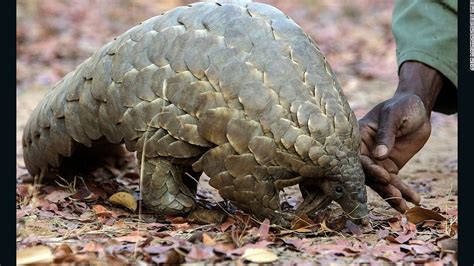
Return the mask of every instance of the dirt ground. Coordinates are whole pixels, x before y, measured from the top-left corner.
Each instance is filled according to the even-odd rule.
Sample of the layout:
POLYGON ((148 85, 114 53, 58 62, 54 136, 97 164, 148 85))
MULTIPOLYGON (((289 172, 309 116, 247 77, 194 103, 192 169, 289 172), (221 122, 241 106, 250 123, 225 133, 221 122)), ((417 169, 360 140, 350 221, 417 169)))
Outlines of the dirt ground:
MULTIPOLYGON (((100 1, 48 1, 18 1, 17 30, 17 252, 35 247, 48 247, 38 253, 55 262, 84 262, 96 264, 141 262, 145 263, 208 262, 240 263, 245 262, 266 262, 252 259, 241 247, 262 252, 270 250, 256 257, 287 265, 295 263, 361 263, 400 262, 429 263, 436 265, 456 263, 453 244, 457 238, 457 170, 458 124, 457 115, 432 114, 432 135, 423 149, 404 167, 400 174, 422 197, 421 206, 443 216, 447 220, 441 221, 428 220, 414 225, 388 206, 378 195, 369 189, 369 203, 372 221, 371 228, 357 228, 347 224, 341 226, 317 226, 312 230, 296 230, 288 232, 255 223, 244 229, 232 223, 241 218, 232 217, 225 222, 231 229, 194 224, 190 221, 167 218, 168 223, 159 223, 150 215, 141 216, 143 224, 137 226, 137 215, 122 207, 113 206, 101 197, 91 201, 86 197, 77 196, 79 188, 66 195, 57 193, 68 189, 56 184, 43 185, 38 202, 31 202, 31 180, 27 175, 22 157, 21 138, 23 128, 31 112, 50 86, 76 66, 111 37, 122 32, 142 20, 181 3, 181 1, 157 1, 156 5, 147 1, 118 1, 114 2, 100 1), (229 236, 234 240, 226 242, 219 237, 229 236), (239 241, 232 235, 240 231, 239 241), (271 260, 272 254, 278 256, 278 260, 271 260), (233 244, 224 248, 220 243, 233 244), (133 252, 133 247, 138 248, 138 254, 133 252), (58 196, 46 198, 51 193, 58 196)), ((334 4, 330 1, 289 1, 281 2, 268 0, 263 2, 273 4, 288 14, 314 38, 328 58, 357 117, 361 117, 376 104, 392 95, 397 85, 395 47, 390 32, 391 1, 382 4, 378 1, 363 0, 334 4)), ((111 169, 111 173, 120 176, 119 185, 136 190, 136 180, 121 170, 111 169)), ((211 202, 217 198, 206 184, 200 184, 204 202, 211 202)))

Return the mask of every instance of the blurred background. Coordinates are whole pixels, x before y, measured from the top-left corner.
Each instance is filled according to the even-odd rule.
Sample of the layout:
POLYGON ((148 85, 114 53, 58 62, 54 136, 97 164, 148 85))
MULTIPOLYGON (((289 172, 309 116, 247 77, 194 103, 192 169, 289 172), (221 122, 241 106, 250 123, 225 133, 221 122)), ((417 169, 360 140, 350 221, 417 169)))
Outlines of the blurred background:
MULTIPOLYGON (((17 5, 17 92, 47 86, 53 84, 87 58, 101 46, 140 22, 174 7, 194 2, 187 0, 112 0, 18 0, 17 5)), ((359 87, 357 80, 381 80, 387 82, 396 82, 396 70, 395 48, 390 26, 392 1, 358 0, 354 1, 310 0, 285 1, 263 0, 262 2, 275 6, 287 14, 297 23, 314 39, 328 59, 344 88, 349 93, 359 87)), ((360 106, 356 99, 351 97, 356 109, 360 106)), ((392 91, 393 88, 379 88, 392 91)))
MULTIPOLYGON (((17 64, 17 147, 21 147, 21 133, 26 120, 47 89, 91 55, 101 46, 132 27, 147 19, 177 6, 195 2, 187 0, 17 0, 17 28, 16 32, 17 64)), ((360 118, 378 103, 392 96, 397 84, 397 67, 395 53, 395 45, 391 31, 391 17, 393 0, 380 1, 372 0, 295 0, 289 1, 261 0, 261 2, 275 6, 288 15, 312 37, 325 55, 334 70, 348 100, 357 117, 360 118)), ((455 178, 457 177, 457 115, 449 116, 434 113, 432 117, 433 123, 432 136, 425 147, 405 168, 407 174, 417 176, 417 171, 428 168, 437 173, 448 173, 455 178)), ((17 150, 17 164, 22 166, 22 150, 17 150)))

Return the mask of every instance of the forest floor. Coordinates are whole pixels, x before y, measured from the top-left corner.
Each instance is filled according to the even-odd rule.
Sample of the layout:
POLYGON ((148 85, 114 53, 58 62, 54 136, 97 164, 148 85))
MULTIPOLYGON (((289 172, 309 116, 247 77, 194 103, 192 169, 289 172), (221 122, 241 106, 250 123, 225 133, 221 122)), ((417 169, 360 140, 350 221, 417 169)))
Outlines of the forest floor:
MULTIPOLYGON (((247 262, 270 262, 287 265, 302 264, 409 262, 433 265, 456 264, 457 236, 457 145, 458 116, 432 113, 432 135, 425 146, 401 171, 400 176, 422 196, 421 208, 414 208, 408 215, 402 215, 393 210, 379 196, 369 189, 370 226, 362 228, 338 216, 336 204, 320 214, 312 227, 295 226, 292 231, 270 226, 267 222, 257 223, 247 215, 239 212, 232 214, 221 224, 200 225, 185 217, 169 217, 159 222, 153 214, 139 214, 110 202, 109 197, 118 191, 127 191, 136 197, 138 193, 138 176, 133 159, 121 166, 107 164, 93 173, 91 179, 61 180, 41 185, 37 195, 33 196, 33 178, 27 174, 22 157, 21 139, 23 128, 29 116, 48 88, 93 53, 100 46, 144 19, 183 3, 183 1, 64 1, 54 0, 34 1, 18 0, 17 5, 17 251, 17 259, 33 262, 80 262, 103 265, 113 263, 202 263, 217 262, 241 264, 247 262)), ((390 27, 392 1, 378 1, 366 0, 333 2, 329 0, 319 1, 285 1, 265 0, 290 15, 316 41, 332 66, 355 114, 359 119, 378 103, 392 95, 397 84, 395 49, 390 27)), ((202 205, 213 206, 220 199, 203 177, 200 182, 198 194, 202 205)), ((285 196, 291 205, 300 200, 290 189, 285 196)))

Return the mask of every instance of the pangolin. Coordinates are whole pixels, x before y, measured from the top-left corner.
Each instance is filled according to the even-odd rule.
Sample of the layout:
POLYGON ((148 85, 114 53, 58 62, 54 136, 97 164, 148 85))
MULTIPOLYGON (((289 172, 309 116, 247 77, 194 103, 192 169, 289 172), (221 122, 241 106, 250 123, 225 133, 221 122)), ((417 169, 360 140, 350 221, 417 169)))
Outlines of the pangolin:
POLYGON ((197 177, 203 172, 210 177, 210 185, 218 190, 221 196, 260 219, 269 218, 274 223, 288 225, 289 216, 281 211, 279 191, 288 186, 298 185, 305 200, 298 206, 296 213, 313 214, 335 200, 352 219, 361 221, 368 215, 365 182, 358 151, 360 140, 357 121, 330 66, 316 44, 293 20, 276 8, 265 3, 199 3, 178 7, 143 22, 108 43, 52 87, 30 116, 22 140, 26 167, 32 175, 47 176, 55 171, 69 157, 73 157, 79 148, 111 147, 124 143, 128 151, 136 151, 143 179, 142 197, 144 205, 150 210, 164 214, 186 214, 195 208, 196 184, 192 185, 187 174, 197 177))

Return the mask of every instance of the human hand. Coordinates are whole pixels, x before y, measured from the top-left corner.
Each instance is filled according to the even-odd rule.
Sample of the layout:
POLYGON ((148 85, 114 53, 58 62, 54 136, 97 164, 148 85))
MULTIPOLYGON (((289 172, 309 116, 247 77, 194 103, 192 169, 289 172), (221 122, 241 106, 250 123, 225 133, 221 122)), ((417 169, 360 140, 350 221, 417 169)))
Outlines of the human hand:
POLYGON ((425 144, 431 134, 430 114, 437 96, 443 85, 443 76, 437 71, 421 63, 408 61, 404 63, 400 71, 400 80, 395 96, 377 105, 359 121, 360 132, 362 140, 361 147, 361 160, 366 176, 366 184, 372 188, 394 208, 400 212, 405 212, 408 208, 406 200, 418 205, 421 197, 401 180, 398 174, 402 168, 425 144))

